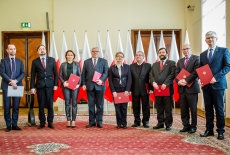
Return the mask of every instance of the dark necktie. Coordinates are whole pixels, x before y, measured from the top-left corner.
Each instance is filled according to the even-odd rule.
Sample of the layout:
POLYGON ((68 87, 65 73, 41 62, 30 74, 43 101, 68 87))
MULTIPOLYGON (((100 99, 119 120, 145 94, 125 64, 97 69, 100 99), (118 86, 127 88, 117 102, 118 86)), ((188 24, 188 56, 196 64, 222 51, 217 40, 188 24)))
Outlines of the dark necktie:
POLYGON ((185 69, 188 63, 188 60, 190 59, 186 58, 185 61, 184 65, 185 69))
POLYGON ((161 71, 164 65, 164 61, 161 61, 160 68, 161 71))
POLYGON ((44 58, 42 58, 42 65, 44 69, 46 68, 44 58))
POLYGON ((96 67, 96 59, 94 59, 94 67, 96 67))
POLYGON ((209 52, 209 58, 208 56, 209 62, 211 62, 212 57, 212 53, 213 49, 210 49, 209 52))
POLYGON ((11 58, 12 62, 12 79, 15 79, 15 63, 14 58, 11 58))

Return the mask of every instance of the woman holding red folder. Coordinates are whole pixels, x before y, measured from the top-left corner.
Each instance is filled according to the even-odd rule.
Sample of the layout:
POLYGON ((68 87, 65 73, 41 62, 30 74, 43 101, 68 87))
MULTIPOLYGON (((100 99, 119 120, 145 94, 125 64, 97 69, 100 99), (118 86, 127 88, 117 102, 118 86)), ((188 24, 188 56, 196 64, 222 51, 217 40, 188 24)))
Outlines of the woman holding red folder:
POLYGON ((77 111, 77 101, 79 89, 80 79, 79 81, 75 88, 73 89, 68 88, 69 85, 68 80, 71 74, 74 74, 80 77, 81 76, 80 65, 76 62, 74 61, 75 57, 75 53, 71 50, 68 50, 65 55, 66 60, 67 61, 62 63, 59 72, 59 78, 62 84, 61 87, 64 94, 65 102, 65 109, 67 120, 67 126, 65 127, 69 128, 70 126, 73 128, 75 128, 75 123, 77 111), (71 116, 71 111, 70 113, 71 106, 71 102, 72 104, 72 118, 71 116))
MULTIPOLYGON (((117 52, 115 55, 116 60, 116 64, 110 67, 109 72, 109 85, 111 90, 113 94, 113 97, 117 97, 117 93, 120 92, 124 92, 124 95, 129 95, 130 88, 131 84, 131 74, 129 65, 125 64, 123 64, 124 54, 121 52, 117 52)), ((128 102, 124 103, 114 104, 116 112, 116 116, 117 126, 118 129, 122 127, 125 129, 127 128, 127 106, 128 102)))

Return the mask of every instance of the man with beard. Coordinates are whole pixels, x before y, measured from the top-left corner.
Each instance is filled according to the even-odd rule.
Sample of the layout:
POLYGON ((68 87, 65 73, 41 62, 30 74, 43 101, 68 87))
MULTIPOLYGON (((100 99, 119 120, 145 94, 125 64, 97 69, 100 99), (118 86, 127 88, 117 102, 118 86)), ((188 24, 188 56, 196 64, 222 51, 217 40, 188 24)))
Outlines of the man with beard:
POLYGON ((22 86, 22 80, 24 77, 25 72, 24 71, 24 66, 23 61, 15 57, 16 53, 16 48, 14 44, 9 44, 6 50, 9 56, 4 58, 1 60, 0 69, 0 74, 2 78, 1 87, 1 88, 3 92, 4 114, 4 118, 6 123, 7 129, 6 127, 5 132, 8 132, 12 130, 21 130, 21 128, 19 128, 17 124, 18 120, 18 116, 20 100, 20 97, 11 97, 7 96, 8 89, 8 85, 13 87, 13 89, 17 89, 17 86, 22 86), (12 118, 10 113, 11 105, 11 100, 12 102, 12 118))
POLYGON ((136 52, 135 58, 137 62, 133 64, 130 65, 130 67, 132 78, 132 86, 131 90, 132 94, 132 104, 134 116, 134 123, 132 126, 132 127, 136 127, 140 126, 141 120, 140 116, 140 112, 141 106, 142 108, 143 117, 142 121, 143 125, 145 128, 149 128, 150 109, 149 100, 149 93, 147 89, 149 84, 149 72, 151 68, 151 64, 147 63, 144 62, 144 52, 140 51, 136 52), (141 104, 140 101, 142 101, 142 106, 140 104, 141 104))
POLYGON ((172 123, 173 121, 172 111, 173 97, 172 99, 173 91, 173 82, 175 75, 176 65, 175 61, 169 60, 168 59, 168 53, 166 48, 160 48, 158 51, 158 55, 160 59, 160 61, 153 63, 152 68, 149 74, 149 78, 152 85, 156 90, 160 89, 164 90, 168 86, 170 90, 170 96, 155 96, 156 101, 157 117, 158 123, 157 125, 153 127, 153 129, 157 129, 164 128, 164 124, 166 125, 166 129, 167 131, 171 130, 172 123))
POLYGON ((56 62, 54 58, 46 56, 46 47, 43 45, 39 45, 37 48, 37 52, 39 55, 39 57, 33 60, 32 63, 31 74, 31 78, 30 85, 31 93, 35 94, 37 92, 38 101, 39 107, 39 116, 40 124, 37 129, 41 129, 45 127, 46 119, 44 111, 45 106, 47 106, 48 112, 47 120, 49 128, 54 129, 53 122, 54 115, 53 106, 53 91, 57 89, 58 80, 58 76, 56 66, 56 62))

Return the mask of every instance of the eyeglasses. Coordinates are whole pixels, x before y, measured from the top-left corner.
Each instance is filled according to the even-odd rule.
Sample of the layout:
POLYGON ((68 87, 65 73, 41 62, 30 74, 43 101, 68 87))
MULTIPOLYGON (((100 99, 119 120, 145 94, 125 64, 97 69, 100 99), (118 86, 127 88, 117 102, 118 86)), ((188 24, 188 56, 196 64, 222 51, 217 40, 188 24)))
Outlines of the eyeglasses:
POLYGON ((124 58, 123 56, 122 56, 117 56, 115 57, 124 58))
POLYGON ((91 51, 94 53, 98 53, 100 51, 91 51))
POLYGON ((208 37, 205 39, 209 40, 212 39, 212 40, 218 37, 208 37))
POLYGON ((140 54, 136 54, 138 55, 134 55, 137 56, 144 56, 140 54))
POLYGON ((186 48, 181 50, 183 50, 183 51, 191 49, 192 48, 186 48))

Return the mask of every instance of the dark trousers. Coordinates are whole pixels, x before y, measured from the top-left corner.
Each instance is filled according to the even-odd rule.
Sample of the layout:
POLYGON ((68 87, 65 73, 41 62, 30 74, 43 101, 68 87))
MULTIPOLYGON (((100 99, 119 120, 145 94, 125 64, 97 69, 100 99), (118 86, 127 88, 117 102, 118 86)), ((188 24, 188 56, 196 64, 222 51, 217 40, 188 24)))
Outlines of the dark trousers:
POLYGON ((172 126, 173 119, 172 112, 172 107, 173 101, 172 96, 167 96, 161 97, 157 96, 156 98, 155 96, 156 102, 157 115, 158 125, 166 124, 164 125, 168 126, 172 126))
POLYGON ((198 94, 196 93, 186 93, 184 90, 183 93, 180 94, 180 102, 181 118, 182 122, 184 127, 187 128, 192 128, 196 129, 197 123, 197 108, 198 94), (191 113, 191 125, 190 122, 190 111, 191 113))
MULTIPOLYGON (((127 126, 127 107, 128 103, 121 103, 119 104, 114 104, 116 113, 116 117, 117 125, 119 126, 124 125, 122 126, 127 126)), ((115 87, 116 92, 124 92, 125 90, 125 86, 124 88, 120 87, 122 88, 118 87, 115 87)))
POLYGON ((141 109, 140 98, 142 101, 141 100, 142 104, 142 109, 143 117, 142 122, 144 125, 149 123, 150 113, 149 97, 148 93, 147 95, 143 95, 139 94, 140 95, 132 95, 132 102, 133 100, 132 104, 134 115, 134 123, 139 124, 140 124, 141 120, 140 115, 140 107, 141 109))
POLYGON ((68 121, 74 121, 76 120, 77 110, 77 103, 78 93, 78 89, 72 90, 68 88, 65 88, 63 89, 65 101, 65 109, 67 120, 68 121), (71 103, 72 105, 72 119, 71 116, 71 103))
POLYGON ((213 124, 214 118, 214 109, 215 107, 216 117, 216 122, 217 130, 215 130, 219 133, 223 133, 225 132, 224 128, 225 124, 224 109, 224 100, 223 102, 224 92, 225 91, 224 89, 218 90, 214 90, 210 84, 208 87, 208 89, 203 89, 203 94, 205 106, 206 124, 206 130, 211 131, 212 131, 214 127, 214 122, 213 124))
POLYGON ((43 88, 37 88, 37 93, 39 108, 39 116, 40 124, 42 124, 42 125, 46 123, 45 112, 44 114, 44 109, 46 106, 48 110, 47 121, 50 124, 54 123, 53 122, 54 115, 53 104, 53 87, 45 87, 43 88))
POLYGON ((104 90, 99 91, 94 88, 93 90, 87 90, 88 101, 89 115, 89 124, 95 124, 95 120, 97 124, 102 124, 103 120, 103 115, 104 99, 104 90), (95 109, 95 105, 96 107, 96 112, 95 109))
POLYGON ((20 97, 7 97, 7 90, 3 90, 3 94, 4 110, 4 117, 6 124, 7 127, 11 127, 11 125, 13 126, 17 126, 18 119, 19 105, 20 101, 20 97), (11 104, 11 98, 12 100, 12 119, 11 116, 10 112, 11 104))

